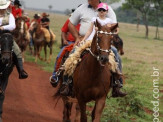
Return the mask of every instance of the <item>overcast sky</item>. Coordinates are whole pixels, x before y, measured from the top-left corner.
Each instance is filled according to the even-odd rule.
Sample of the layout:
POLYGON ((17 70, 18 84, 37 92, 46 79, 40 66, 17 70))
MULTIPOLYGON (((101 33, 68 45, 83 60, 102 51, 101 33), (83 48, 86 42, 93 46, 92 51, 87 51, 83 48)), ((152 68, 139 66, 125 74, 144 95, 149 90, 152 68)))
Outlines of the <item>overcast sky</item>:
POLYGON ((40 9, 49 9, 48 6, 51 5, 52 5, 52 10, 66 11, 64 10, 69 9, 75 8, 80 4, 85 3, 88 1, 86 0, 21 0, 19 1, 24 1, 26 7, 34 8, 38 9, 42 8, 40 9))
POLYGON ((48 6, 51 5, 52 5, 52 10, 65 11, 66 9, 70 9, 75 8, 80 4, 85 3, 88 1, 86 0, 19 0, 24 2, 26 7, 29 8, 44 9, 49 9, 48 6))

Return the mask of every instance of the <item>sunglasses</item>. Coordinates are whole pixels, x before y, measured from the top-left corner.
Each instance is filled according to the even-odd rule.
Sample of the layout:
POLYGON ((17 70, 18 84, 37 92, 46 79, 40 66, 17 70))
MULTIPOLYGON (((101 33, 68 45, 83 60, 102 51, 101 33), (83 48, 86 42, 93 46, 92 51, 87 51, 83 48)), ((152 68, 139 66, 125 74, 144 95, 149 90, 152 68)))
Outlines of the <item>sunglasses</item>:
POLYGON ((102 8, 101 8, 97 10, 100 12, 102 11, 104 12, 108 11, 102 8))

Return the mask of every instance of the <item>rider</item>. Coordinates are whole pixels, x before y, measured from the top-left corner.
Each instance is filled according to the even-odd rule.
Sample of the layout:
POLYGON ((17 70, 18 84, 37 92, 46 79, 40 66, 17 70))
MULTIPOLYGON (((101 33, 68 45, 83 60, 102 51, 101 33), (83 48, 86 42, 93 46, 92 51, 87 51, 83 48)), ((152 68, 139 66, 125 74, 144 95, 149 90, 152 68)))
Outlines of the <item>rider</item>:
POLYGON ((48 18, 49 16, 50 15, 46 13, 42 13, 41 23, 42 27, 48 29, 48 30, 50 34, 51 39, 49 43, 48 41, 48 44, 49 48, 52 42, 53 40, 54 42, 55 37, 56 37, 54 33, 52 31, 49 26, 50 26, 50 19, 48 18))
MULTIPOLYGON (((84 37, 86 33, 86 30, 88 30, 90 26, 91 21, 93 17, 97 17, 97 12, 96 10, 100 2, 99 0, 88 0, 88 4, 84 4, 78 8, 76 10, 72 16, 70 18, 69 28, 71 32, 75 38, 76 39, 76 43, 79 43, 84 37), (75 24, 76 26, 79 22, 81 25, 79 32, 79 34, 75 29, 75 24)), ((108 8, 109 12, 107 12, 107 17, 109 17, 112 21, 113 24, 112 25, 116 24, 117 22, 116 16, 113 10, 109 5, 108 8)), ((117 89, 116 90, 113 86, 113 97, 122 97, 126 95, 126 93, 121 92, 119 88, 117 89)), ((120 65, 121 67, 120 56, 119 58, 118 53, 116 49, 117 48, 112 47, 112 51, 113 51, 115 55, 116 53, 115 57, 116 55, 118 57, 115 58, 120 60, 117 60, 119 65, 117 66, 120 68, 121 68, 120 65)), ((118 74, 120 74, 119 71, 118 74)), ((121 84, 120 88, 122 86, 121 84)), ((121 69, 120 70, 121 72, 121 69)), ((122 82, 121 83, 122 85, 122 82)))
MULTIPOLYGON (((68 18, 61 29, 61 34, 62 44, 63 42, 62 46, 63 46, 56 59, 54 69, 52 76, 50 80, 53 81, 51 83, 53 87, 56 87, 58 83, 57 77, 56 74, 56 72, 59 70, 56 68, 58 60, 60 57, 64 49, 70 45, 70 44, 74 44, 75 43, 75 39, 69 31, 68 26, 68 25, 70 21, 68 18)), ((75 26, 76 30, 79 31, 80 25, 81 24, 79 24, 75 26)), ((75 10, 76 9, 72 9, 72 12, 70 16, 72 15, 72 14, 75 10)))
MULTIPOLYGON (((10 3, 10 1, 8 2, 5 0, 0 0, 0 30, 7 30, 11 31, 15 29, 15 20, 14 16, 10 13, 9 14, 6 10, 10 3)), ((13 48, 14 52, 16 55, 17 59, 15 63, 18 71, 19 73, 19 79, 24 79, 28 77, 28 75, 24 70, 23 65, 21 52, 18 46, 14 40, 13 48)))
POLYGON ((36 22, 40 23, 41 19, 40 13, 39 15, 38 13, 34 15, 32 21, 31 19, 31 23, 34 21, 38 21, 36 22))
POLYGON ((27 24, 28 30, 30 26, 30 19, 28 15, 28 13, 24 13, 23 16, 25 19, 25 23, 27 24))
POLYGON ((20 7, 21 5, 19 0, 15 0, 14 3, 13 7, 12 5, 11 7, 12 13, 15 18, 21 17, 22 15, 22 9, 20 7))
MULTIPOLYGON (((10 13, 7 12, 7 9, 10 4, 10 1, 4 0, 0 0, 0 29, 1 31, 6 30, 7 30, 11 31, 15 29, 15 20, 14 16, 10 13)), ((23 67, 22 58, 21 52, 18 46, 14 40, 13 46, 13 50, 16 56, 14 56, 14 62, 16 65, 17 69, 19 73, 19 79, 24 79, 28 77, 28 74, 24 71, 23 67)), ((4 94, 0 93, 0 121, 3 121, 1 120, 2 112, 2 106, 4 99, 5 95, 4 97, 4 94)), ((4 91, 7 86, 7 83, 5 83, 2 89, 4 91)))
POLYGON ((47 28, 49 30, 50 19, 48 18, 49 16, 50 15, 46 13, 42 13, 42 16, 41 21, 42 27, 47 28))

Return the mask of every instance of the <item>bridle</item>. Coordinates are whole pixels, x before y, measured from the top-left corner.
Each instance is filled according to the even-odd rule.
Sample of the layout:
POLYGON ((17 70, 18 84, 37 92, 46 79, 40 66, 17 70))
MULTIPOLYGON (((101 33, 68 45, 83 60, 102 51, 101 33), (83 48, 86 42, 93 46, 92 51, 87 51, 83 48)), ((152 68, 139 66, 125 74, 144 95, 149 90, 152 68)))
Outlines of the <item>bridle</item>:
MULTIPOLYGON (((109 33, 105 31, 105 32, 101 30, 102 31, 97 31, 96 34, 96 40, 97 44, 96 42, 97 48, 97 50, 100 51, 105 52, 109 54, 111 51, 111 49, 107 50, 109 49, 103 49, 100 47, 98 42, 99 42, 98 34, 100 33, 101 34, 109 35, 113 35, 116 33, 109 32, 109 33)), ((97 60, 98 62, 100 60, 100 56, 95 54, 91 51, 91 48, 87 48, 87 49, 93 57, 95 57, 97 60)))

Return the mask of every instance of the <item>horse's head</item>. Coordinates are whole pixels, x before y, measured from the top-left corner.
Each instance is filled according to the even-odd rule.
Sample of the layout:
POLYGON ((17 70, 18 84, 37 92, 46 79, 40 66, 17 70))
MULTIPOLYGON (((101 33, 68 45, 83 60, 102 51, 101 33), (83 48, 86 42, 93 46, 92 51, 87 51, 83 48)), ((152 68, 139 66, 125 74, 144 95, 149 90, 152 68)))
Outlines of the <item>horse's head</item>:
POLYGON ((12 53, 13 39, 12 35, 9 33, 5 33, 1 35, 0 38, 1 52, 1 59, 2 63, 7 64, 11 64, 12 60, 12 53))
POLYGON ((25 23, 26 25, 25 20, 25 18, 21 17, 17 17, 19 18, 16 18, 16 29, 18 29, 21 34, 23 34, 25 29, 25 23))
POLYGON ((30 25, 29 30, 30 33, 33 32, 38 28, 39 24, 37 21, 33 21, 30 25))
POLYGON ((111 27, 105 26, 101 26, 99 22, 96 19, 95 25, 98 29, 98 30, 95 35, 92 42, 91 48, 93 53, 96 55, 97 59, 100 63, 100 65, 104 66, 108 61, 109 60, 108 56, 111 50, 111 41, 114 30, 118 27, 118 24, 115 25, 111 27))

